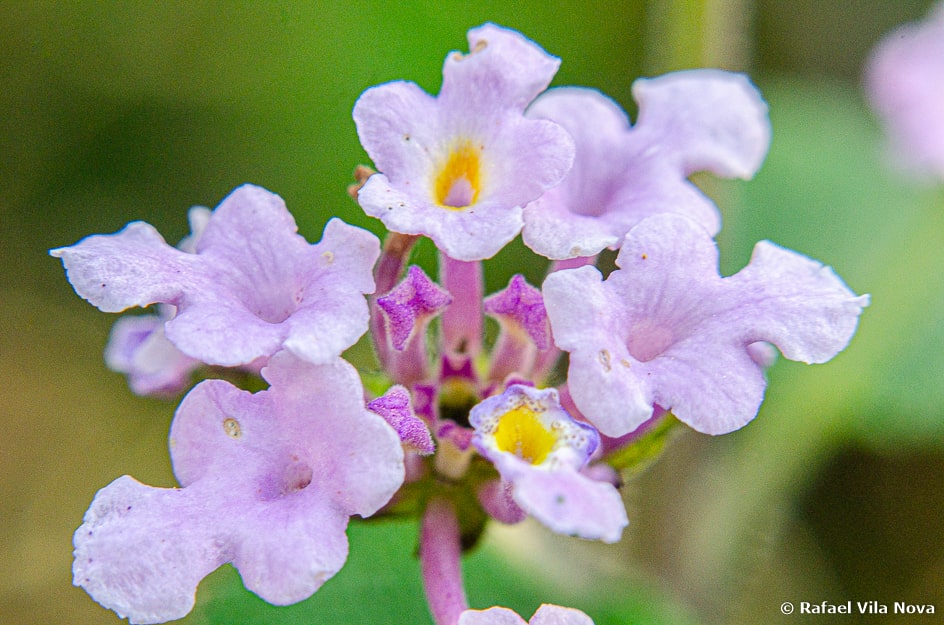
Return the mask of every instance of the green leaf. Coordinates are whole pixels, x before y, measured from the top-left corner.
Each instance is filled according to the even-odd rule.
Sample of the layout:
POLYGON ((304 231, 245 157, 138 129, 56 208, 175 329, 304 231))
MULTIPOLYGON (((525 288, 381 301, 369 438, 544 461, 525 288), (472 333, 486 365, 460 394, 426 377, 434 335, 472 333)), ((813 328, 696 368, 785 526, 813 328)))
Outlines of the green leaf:
POLYGON ((235 569, 228 565, 209 576, 200 586, 196 610, 183 622, 193 624, 214 624, 239 623, 243 625, 305 624, 359 625, 365 623, 430 623, 422 591, 418 561, 415 556, 416 524, 412 522, 392 521, 377 524, 352 523, 348 531, 351 547, 350 555, 345 567, 310 598, 295 605, 280 607, 270 605, 245 589, 235 569))
POLYGON ((627 477, 641 473, 660 457, 673 434, 679 431, 677 427, 682 424, 671 413, 667 413, 665 416, 649 427, 630 443, 610 453, 602 460, 618 470, 623 471, 627 477))
MULTIPOLYGON (((366 623, 387 623, 399 625, 429 625, 431 621, 424 597, 416 551, 417 522, 397 520, 376 522, 353 522, 348 531, 352 550, 345 567, 310 598, 292 606, 281 607, 269 605, 245 589, 236 570, 229 565, 210 575, 200 586, 196 609, 182 623, 196 625, 239 623, 243 625, 328 625, 360 625, 366 623)), ((594 572, 568 568, 565 573, 579 584, 554 584, 547 573, 507 544, 508 534, 521 531, 526 543, 530 532, 545 532, 531 526, 502 531, 504 538, 497 538, 487 533, 485 543, 466 557, 463 564, 470 606, 477 610, 499 605, 514 609, 527 619, 543 603, 554 603, 584 610, 600 625, 664 624, 682 625, 695 622, 664 594, 635 579, 620 575, 599 576, 594 572), (582 588, 591 577, 597 582, 589 592, 582 588)), ((550 553, 547 561, 562 564, 550 553)))

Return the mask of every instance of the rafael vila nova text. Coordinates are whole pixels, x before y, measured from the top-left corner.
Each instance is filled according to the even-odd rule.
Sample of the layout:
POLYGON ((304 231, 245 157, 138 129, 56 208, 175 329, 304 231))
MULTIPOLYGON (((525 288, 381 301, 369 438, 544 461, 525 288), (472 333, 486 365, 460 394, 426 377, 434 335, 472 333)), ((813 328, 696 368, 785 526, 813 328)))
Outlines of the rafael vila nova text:
POLYGON ((842 603, 832 603, 825 601, 818 603, 804 602, 799 603, 797 613, 802 614, 886 614, 890 613, 897 614, 935 614, 935 606, 931 604, 915 604, 904 602, 895 602, 891 604, 886 604, 876 601, 849 601, 842 603))

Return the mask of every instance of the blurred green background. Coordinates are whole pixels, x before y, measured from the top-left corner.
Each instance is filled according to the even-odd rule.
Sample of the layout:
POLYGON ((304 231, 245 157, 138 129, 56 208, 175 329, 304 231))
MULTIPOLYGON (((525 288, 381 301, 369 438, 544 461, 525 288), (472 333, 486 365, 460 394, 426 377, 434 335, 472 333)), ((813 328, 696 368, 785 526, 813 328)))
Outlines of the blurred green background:
MULTIPOLYGON (((684 67, 713 66, 748 71, 768 99, 774 135, 770 156, 754 181, 739 184, 699 178, 723 209, 722 266, 728 274, 745 265, 755 240, 767 238, 833 265, 855 291, 874 297, 850 348, 828 365, 808 367, 781 360, 772 370, 767 400, 757 420, 739 432, 716 439, 687 432, 647 471, 624 488, 632 524, 619 545, 604 546, 551 535, 533 524, 494 529, 466 564, 472 606, 509 605, 527 618, 542 601, 579 607, 602 623, 785 623, 829 621, 779 613, 782 601, 897 601, 944 606, 944 186, 918 185, 888 165, 880 128, 865 106, 860 87, 862 61, 884 31, 925 14, 930 3, 911 0, 650 2, 351 2, 2 2, 0 15, 0 377, 3 381, 0 450, 0 623, 118 623, 118 619, 71 585, 71 535, 96 491, 125 472, 149 484, 172 486, 165 439, 175 403, 133 397, 122 377, 105 369, 101 354, 112 320, 75 296, 48 250, 138 219, 153 223, 172 243, 187 233, 185 210, 193 204, 213 206, 243 181, 260 184, 282 195, 310 241, 332 214, 381 232, 344 193, 355 164, 366 162, 349 115, 361 90, 384 81, 407 78, 436 93, 446 52, 465 49, 465 30, 488 20, 518 29, 564 60, 555 83, 599 87, 632 111, 630 85, 636 77, 684 67)), ((233 569, 224 568, 203 583, 190 623, 428 623, 414 555, 416 527, 409 523, 352 526, 349 565, 310 600, 292 608, 274 609, 244 592, 233 569)), ((522 267, 538 276, 542 265, 518 244, 503 253, 487 274, 493 289, 522 267)), ((921 619, 893 614, 859 619, 872 624, 921 619)))

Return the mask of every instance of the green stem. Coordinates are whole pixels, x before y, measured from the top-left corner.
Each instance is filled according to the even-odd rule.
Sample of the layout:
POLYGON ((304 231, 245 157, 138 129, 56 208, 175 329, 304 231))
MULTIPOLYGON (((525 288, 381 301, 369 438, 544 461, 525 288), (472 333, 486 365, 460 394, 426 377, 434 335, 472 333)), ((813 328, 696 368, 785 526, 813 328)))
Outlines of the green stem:
POLYGON ((748 68, 750 55, 751 3, 744 0, 649 0, 646 6, 646 70, 654 75, 690 68, 707 67, 741 70, 748 68))

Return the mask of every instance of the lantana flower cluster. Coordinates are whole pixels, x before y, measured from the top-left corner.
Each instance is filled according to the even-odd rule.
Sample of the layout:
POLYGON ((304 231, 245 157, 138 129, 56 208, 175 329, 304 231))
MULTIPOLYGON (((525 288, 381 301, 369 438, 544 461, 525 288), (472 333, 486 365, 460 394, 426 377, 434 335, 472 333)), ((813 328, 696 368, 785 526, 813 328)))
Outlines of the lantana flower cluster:
MULTIPOLYGON (((848 345, 868 297, 855 295, 827 266, 768 242, 757 243, 751 262, 734 276, 720 277, 715 238, 722 224, 717 206, 688 179, 697 171, 748 179, 759 169, 771 141, 766 105, 745 75, 697 69, 635 82, 633 92, 640 111, 634 124, 608 96, 578 87, 548 88, 561 62, 519 33, 487 23, 468 32, 469 52, 447 55, 440 94, 432 97, 411 82, 394 82, 370 88, 355 103, 352 117, 374 168, 361 167, 352 194, 367 214, 380 219, 389 231, 383 243, 364 230, 332 218, 318 244, 305 241, 280 197, 255 185, 239 186, 214 209, 191 209, 192 235, 175 248, 145 222, 54 250, 77 293, 104 312, 155 306, 154 314, 120 318, 107 349, 109 365, 126 374, 135 392, 174 396, 191 387, 177 409, 170 433, 170 453, 179 488, 151 488, 125 475, 99 491, 75 536, 74 581, 98 602, 136 624, 180 619, 192 609, 199 580, 224 563, 233 563, 247 588, 274 605, 304 600, 342 568, 347 555, 346 527, 351 516, 413 515, 420 519, 419 554, 430 611, 437 625, 519 624, 525 621, 508 609, 469 610, 458 563, 489 522, 516 523, 530 516, 554 532, 612 544, 629 522, 619 489, 628 451, 677 422, 711 435, 740 429, 758 414, 774 352, 809 364, 827 361, 848 345), (485 293, 484 263, 520 234, 527 247, 549 260, 544 283, 534 286, 518 273, 498 293, 485 293), (343 354, 368 332, 379 364, 358 371, 343 354), (418 238, 429 237, 440 253, 435 277, 409 259, 418 238), (609 249, 617 266, 605 276, 594 264, 609 249), (265 389, 249 393, 231 380, 259 379, 265 389)), ((542 605, 530 623, 592 623, 578 610, 542 605)))

